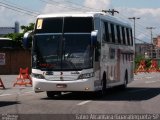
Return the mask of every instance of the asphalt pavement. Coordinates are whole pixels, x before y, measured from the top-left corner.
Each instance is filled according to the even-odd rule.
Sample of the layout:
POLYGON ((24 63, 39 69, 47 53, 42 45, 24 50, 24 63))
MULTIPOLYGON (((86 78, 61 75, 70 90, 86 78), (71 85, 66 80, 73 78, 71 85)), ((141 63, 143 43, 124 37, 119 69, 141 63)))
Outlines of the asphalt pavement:
POLYGON ((118 114, 122 118, 121 120, 128 120, 128 115, 131 119, 136 118, 133 120, 160 120, 160 73, 139 73, 134 76, 134 81, 128 85, 127 89, 123 91, 117 88, 112 89, 108 89, 106 95, 102 97, 94 97, 93 94, 81 93, 76 94, 74 93, 67 93, 52 99, 48 99, 45 92, 39 93, 34 93, 31 87, 19 86, 13 87, 14 82, 16 79, 17 75, 0 75, 5 85, 6 89, 4 90, 0 89, 0 118, 9 118, 5 116, 5 114, 12 115, 16 115, 10 117, 17 117, 23 120, 64 120, 100 120, 104 117, 105 120, 116 119, 120 120, 118 114))

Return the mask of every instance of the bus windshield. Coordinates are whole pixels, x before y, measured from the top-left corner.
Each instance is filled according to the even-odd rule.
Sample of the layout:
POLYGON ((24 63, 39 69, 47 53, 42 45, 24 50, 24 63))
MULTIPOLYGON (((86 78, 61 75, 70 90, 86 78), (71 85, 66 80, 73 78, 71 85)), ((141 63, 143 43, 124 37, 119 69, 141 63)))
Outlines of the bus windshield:
POLYGON ((92 62, 93 60, 93 50, 91 46, 91 34, 55 34, 53 35, 35 35, 34 39, 33 52, 33 68, 37 68, 47 70, 54 70, 58 71, 65 70, 80 70, 84 69, 91 68, 93 64, 92 62))
POLYGON ((54 17, 56 18, 52 17, 54 18, 39 18, 37 21, 35 31, 36 35, 38 33, 91 33, 91 32, 93 29, 93 18, 91 17, 54 17))

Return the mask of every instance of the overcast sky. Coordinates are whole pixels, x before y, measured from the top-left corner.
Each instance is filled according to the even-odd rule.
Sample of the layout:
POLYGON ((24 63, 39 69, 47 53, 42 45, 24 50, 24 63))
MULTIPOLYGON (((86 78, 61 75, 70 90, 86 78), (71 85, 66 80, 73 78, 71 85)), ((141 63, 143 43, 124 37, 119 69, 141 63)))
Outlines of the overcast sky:
POLYGON ((115 16, 119 17, 125 21, 130 21, 131 24, 133 24, 133 21, 127 19, 130 17, 140 17, 140 19, 136 21, 136 38, 144 40, 148 42, 150 41, 150 31, 145 28, 148 27, 155 27, 157 28, 153 30, 153 36, 155 37, 160 34, 160 0, 0 0, 0 19, 1 17, 0 26, 3 27, 14 26, 14 22, 17 21, 22 25, 26 25, 31 22, 35 22, 36 17, 38 14, 63 12, 82 11, 100 11, 103 9, 115 9, 119 11, 120 13, 115 16), (27 10, 32 12, 23 13, 23 9, 27 10))

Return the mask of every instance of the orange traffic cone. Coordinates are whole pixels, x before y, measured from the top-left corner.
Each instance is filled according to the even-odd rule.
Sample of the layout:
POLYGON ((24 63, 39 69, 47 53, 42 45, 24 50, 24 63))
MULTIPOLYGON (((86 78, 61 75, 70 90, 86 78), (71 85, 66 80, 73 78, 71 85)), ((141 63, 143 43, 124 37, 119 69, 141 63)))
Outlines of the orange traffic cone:
POLYGON ((142 72, 146 72, 146 68, 145 70, 146 65, 145 60, 141 60, 139 65, 136 71, 135 72, 135 73, 142 72))
POLYGON ((149 67, 148 72, 158 72, 158 65, 157 61, 153 59, 151 62, 151 66, 149 67))
POLYGON ((20 71, 16 81, 13 86, 17 85, 21 85, 19 86, 23 85, 27 86, 27 84, 30 84, 32 87, 32 81, 30 76, 29 75, 28 68, 24 69, 20 68, 20 71), (29 82, 28 83, 28 81, 29 81, 29 82))
POLYGON ((5 87, 0 77, 0 88, 1 86, 4 90, 5 88, 5 87))

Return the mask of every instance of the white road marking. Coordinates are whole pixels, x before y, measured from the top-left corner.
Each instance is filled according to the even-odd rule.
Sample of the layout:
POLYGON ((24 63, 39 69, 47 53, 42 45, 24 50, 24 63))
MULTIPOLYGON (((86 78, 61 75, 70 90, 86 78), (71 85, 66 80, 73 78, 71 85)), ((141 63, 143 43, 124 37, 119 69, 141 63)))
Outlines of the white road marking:
POLYGON ((3 94, 1 95, 0 96, 8 96, 13 94, 3 94))
POLYGON ((77 104, 78 105, 83 105, 87 103, 91 102, 91 100, 86 100, 88 101, 84 101, 77 104))
POLYGON ((158 82, 156 81, 146 81, 145 83, 147 84, 152 83, 158 82))

